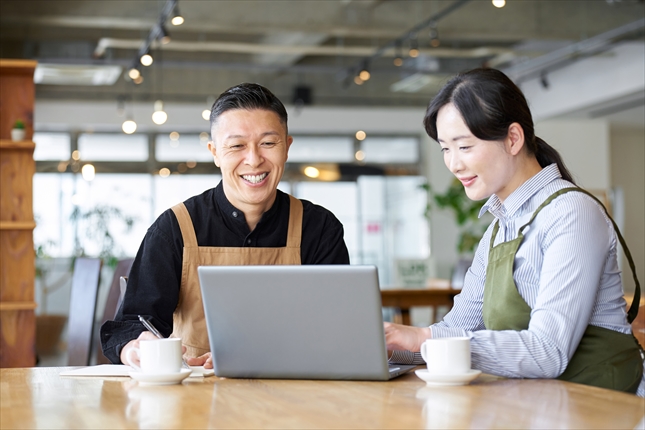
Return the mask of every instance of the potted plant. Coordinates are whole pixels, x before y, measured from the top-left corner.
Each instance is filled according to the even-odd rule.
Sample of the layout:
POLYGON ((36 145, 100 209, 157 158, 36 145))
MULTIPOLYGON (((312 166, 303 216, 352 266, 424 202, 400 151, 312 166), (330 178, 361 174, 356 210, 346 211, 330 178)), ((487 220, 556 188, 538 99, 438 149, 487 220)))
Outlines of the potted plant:
POLYGON ((461 288, 466 272, 472 263, 473 254, 488 225, 487 219, 480 219, 478 215, 486 200, 476 201, 469 199, 462 184, 458 179, 454 178, 447 190, 443 193, 436 193, 429 183, 421 185, 428 193, 428 202, 425 213, 426 218, 430 219, 430 213, 433 203, 439 209, 451 211, 460 232, 457 244, 457 250, 460 257, 453 270, 452 283, 452 288, 461 288))
POLYGON ((13 127, 11 131, 11 139, 14 141, 20 141, 24 140, 25 136, 25 124, 23 120, 19 119, 14 122, 14 123, 13 127))

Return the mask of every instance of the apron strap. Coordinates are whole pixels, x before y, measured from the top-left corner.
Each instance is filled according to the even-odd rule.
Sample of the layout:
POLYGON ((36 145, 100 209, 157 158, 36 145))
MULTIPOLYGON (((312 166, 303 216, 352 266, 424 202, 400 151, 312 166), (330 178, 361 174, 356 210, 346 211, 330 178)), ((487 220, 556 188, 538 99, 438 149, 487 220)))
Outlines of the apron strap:
POLYGON ((301 244, 303 209, 302 202, 298 199, 290 195, 290 213, 287 237, 287 242, 286 246, 289 248, 300 248, 301 244))
POLYGON ((197 247, 198 245, 192 220, 184 204, 185 203, 179 203, 171 208, 175 214, 181 231, 184 243, 184 247, 197 247))
POLYGON ((559 196, 570 191, 576 191, 581 192, 587 195, 597 202, 601 206, 612 223, 617 236, 630 266, 635 284, 634 298, 627 313, 628 315, 628 322, 631 324, 637 316, 641 293, 640 284, 637 278, 634 261, 623 237, 618 227, 613 219, 610 215, 602 202, 590 192, 578 187, 567 187, 559 190, 550 196, 546 201, 542 203, 534 213, 530 220, 519 229, 519 233, 522 234, 525 227, 531 224, 537 213, 554 199, 559 196))

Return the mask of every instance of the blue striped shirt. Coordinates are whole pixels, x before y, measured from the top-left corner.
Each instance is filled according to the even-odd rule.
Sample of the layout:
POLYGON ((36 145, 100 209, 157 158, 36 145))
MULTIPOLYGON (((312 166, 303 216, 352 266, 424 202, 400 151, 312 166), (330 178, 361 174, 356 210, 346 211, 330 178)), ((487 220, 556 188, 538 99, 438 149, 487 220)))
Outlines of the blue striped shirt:
MULTIPOLYGON (((487 373, 513 378, 555 378, 564 372, 579 343, 588 324, 630 334, 631 328, 627 321, 626 307, 617 257, 617 238, 610 220, 598 203, 584 193, 570 192, 558 197, 545 207, 525 231, 525 237, 515 257, 513 278, 520 294, 532 310, 528 329, 520 331, 507 330, 499 331, 485 329, 482 313, 484 288, 490 241, 494 222, 489 226, 478 246, 472 265, 466 275, 462 292, 454 298, 454 306, 441 322, 431 326, 432 338, 466 336, 471 337, 472 367, 487 373)), ((552 164, 524 183, 502 203, 496 195, 491 196, 480 212, 481 217, 487 210, 498 220, 500 226, 494 245, 515 239, 521 226, 525 224, 540 204, 559 189, 571 187, 571 183, 562 179, 557 165, 552 164)), ((390 361, 402 363, 424 363, 419 354, 406 351, 395 351, 390 361)), ((645 397, 645 374, 636 394, 645 397)))

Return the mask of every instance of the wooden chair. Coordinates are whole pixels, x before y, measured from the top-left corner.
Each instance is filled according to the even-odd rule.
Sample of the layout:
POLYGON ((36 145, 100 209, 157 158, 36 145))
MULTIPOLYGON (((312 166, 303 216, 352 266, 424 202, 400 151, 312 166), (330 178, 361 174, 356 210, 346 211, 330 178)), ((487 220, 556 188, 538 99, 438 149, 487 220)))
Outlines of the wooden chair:
MULTIPOLYGON (((114 318, 121 304, 125 290, 125 284, 134 259, 130 258, 121 260, 118 262, 114 272, 107 298, 102 320, 99 327, 105 322, 114 318)), ((99 339, 97 343, 97 353, 96 358, 97 364, 108 364, 111 362, 103 355, 99 339)))
POLYGON ((99 282, 102 260, 98 258, 77 258, 75 262, 71 289, 70 308, 68 328, 68 366, 88 366, 90 362, 96 305, 97 301, 99 282))

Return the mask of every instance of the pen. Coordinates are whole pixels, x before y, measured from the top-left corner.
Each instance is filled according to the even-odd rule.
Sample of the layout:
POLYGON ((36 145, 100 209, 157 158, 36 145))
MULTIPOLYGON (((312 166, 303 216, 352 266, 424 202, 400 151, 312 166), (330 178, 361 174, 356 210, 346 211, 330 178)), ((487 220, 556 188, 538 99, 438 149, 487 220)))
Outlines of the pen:
MULTIPOLYGON (((164 338, 163 336, 149 320, 145 317, 141 315, 138 315, 138 317, 141 322, 147 330, 148 330, 154 335, 158 338, 162 339, 164 338)), ((183 367, 188 369, 192 369, 185 361, 182 356, 182 365, 183 367)))

